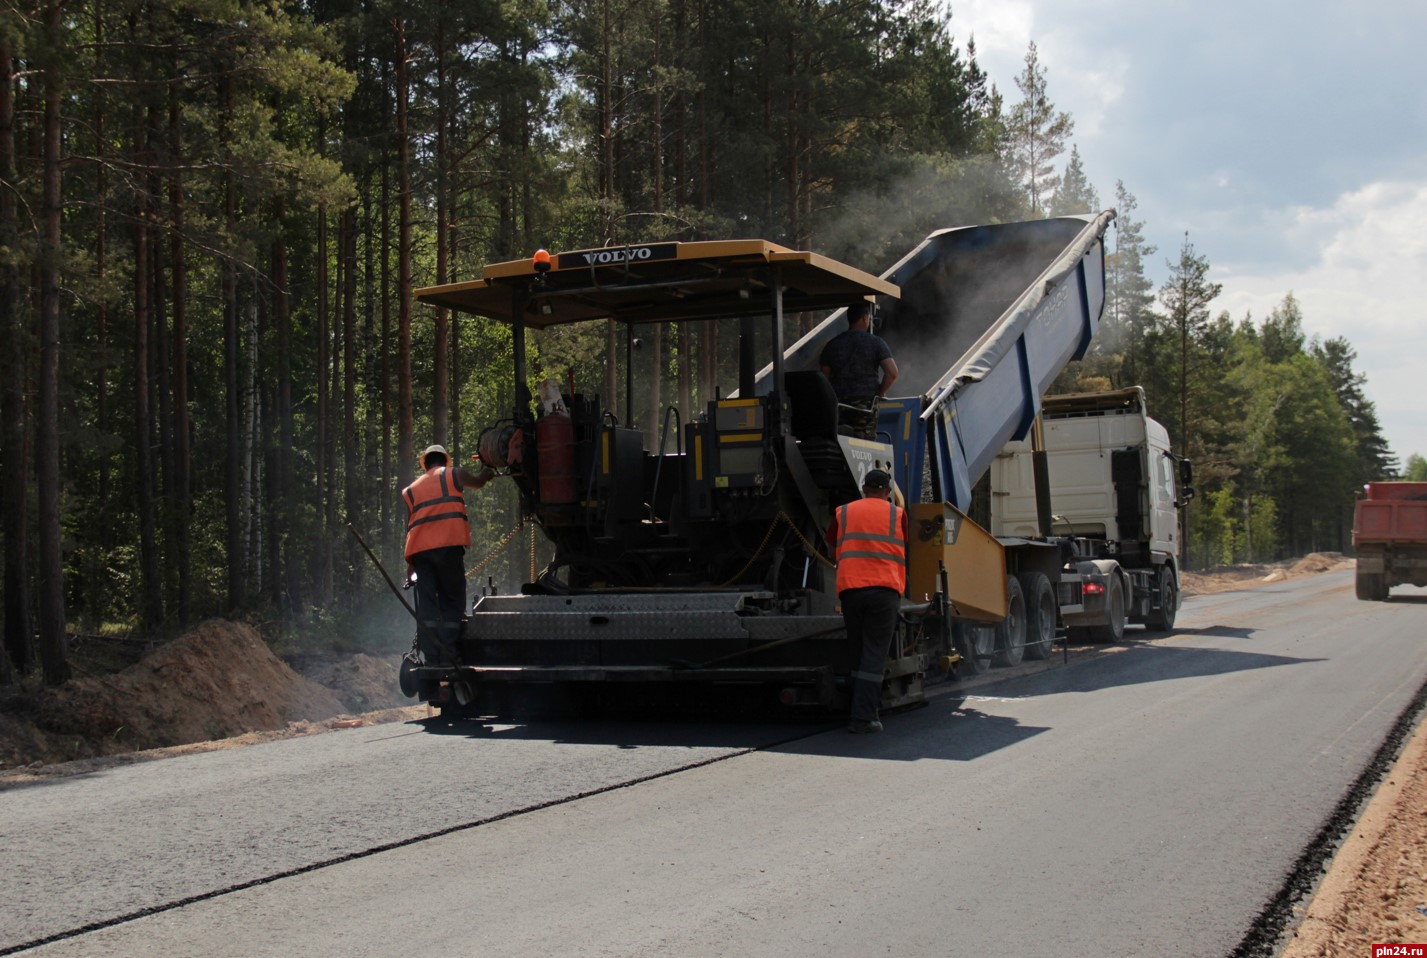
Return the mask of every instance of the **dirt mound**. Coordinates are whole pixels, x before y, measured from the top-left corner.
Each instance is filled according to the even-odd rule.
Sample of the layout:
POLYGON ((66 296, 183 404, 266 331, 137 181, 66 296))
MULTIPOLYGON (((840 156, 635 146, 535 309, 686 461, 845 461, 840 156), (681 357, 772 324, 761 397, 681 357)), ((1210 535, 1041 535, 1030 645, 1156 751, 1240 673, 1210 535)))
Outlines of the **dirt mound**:
POLYGON ((1237 566, 1220 566, 1208 568, 1194 572, 1185 571, 1181 572, 1181 592, 1186 596, 1209 594, 1232 590, 1256 584, 1274 571, 1274 567, 1266 564, 1246 564, 1237 566))
POLYGON ((1268 583, 1279 582, 1289 578, 1338 570, 1351 567, 1355 560, 1337 552, 1315 552, 1293 562, 1287 561, 1269 564, 1244 564, 1233 566, 1216 566, 1192 572, 1181 572, 1181 589, 1185 596, 1217 593, 1268 583))
POLYGON ((39 696, 32 735, 43 742, 62 742, 73 758, 184 744, 286 727, 289 722, 321 721, 346 710, 335 692, 300 676, 276 656, 250 626, 213 619, 144 657, 137 664, 111 676, 74 679, 39 696))
POLYGON ((1294 563, 1289 570, 1290 575, 1312 574, 1335 570, 1355 561, 1346 557, 1340 552, 1316 552, 1308 555, 1294 563))

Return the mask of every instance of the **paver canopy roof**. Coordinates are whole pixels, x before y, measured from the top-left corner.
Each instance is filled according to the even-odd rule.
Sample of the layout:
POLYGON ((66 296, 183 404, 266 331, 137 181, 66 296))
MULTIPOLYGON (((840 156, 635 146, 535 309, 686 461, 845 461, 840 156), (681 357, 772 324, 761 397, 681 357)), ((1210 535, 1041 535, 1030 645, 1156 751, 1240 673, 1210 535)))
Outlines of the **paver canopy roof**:
POLYGON ((609 318, 628 323, 669 322, 769 314, 769 283, 775 271, 783 288, 783 310, 788 313, 838 308, 870 295, 899 296, 898 286, 814 252, 791 250, 765 240, 745 240, 654 243, 552 254, 548 271, 537 270, 534 258, 488 265, 479 280, 417 289, 417 301, 512 323, 519 293, 523 323, 532 328, 609 318))

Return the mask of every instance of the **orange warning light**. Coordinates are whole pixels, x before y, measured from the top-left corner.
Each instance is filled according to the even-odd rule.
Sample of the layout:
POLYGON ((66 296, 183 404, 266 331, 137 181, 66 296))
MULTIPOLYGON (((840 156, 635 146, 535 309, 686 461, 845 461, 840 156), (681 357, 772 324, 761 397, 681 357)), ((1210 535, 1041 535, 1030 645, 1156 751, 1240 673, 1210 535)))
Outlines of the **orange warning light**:
POLYGON ((533 257, 533 265, 535 270, 539 272, 545 272, 551 270, 551 258, 549 252, 543 248, 537 250, 533 257))

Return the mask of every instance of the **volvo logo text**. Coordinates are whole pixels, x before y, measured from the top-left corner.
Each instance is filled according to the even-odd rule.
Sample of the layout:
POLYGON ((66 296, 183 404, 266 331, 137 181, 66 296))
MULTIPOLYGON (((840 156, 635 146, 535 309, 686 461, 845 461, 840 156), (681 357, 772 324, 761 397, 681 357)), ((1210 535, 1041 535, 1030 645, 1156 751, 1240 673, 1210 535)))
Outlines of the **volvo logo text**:
POLYGON ((639 260, 649 260, 654 252, 648 247, 640 247, 638 248, 606 250, 582 254, 586 264, 602 265, 639 260))
POLYGON ((643 246, 612 248, 572 252, 561 254, 559 261, 559 268, 608 266, 655 260, 672 259, 677 257, 677 243, 657 243, 643 246))

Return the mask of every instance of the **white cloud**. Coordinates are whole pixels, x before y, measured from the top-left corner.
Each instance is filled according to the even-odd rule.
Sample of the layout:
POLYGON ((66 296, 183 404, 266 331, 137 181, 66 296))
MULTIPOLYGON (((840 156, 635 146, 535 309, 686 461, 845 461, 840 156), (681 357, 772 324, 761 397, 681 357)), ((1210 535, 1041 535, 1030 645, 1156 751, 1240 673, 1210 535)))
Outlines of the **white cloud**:
MULTIPOLYGON (((1063 112, 1071 112, 1075 123, 1075 138, 1094 138, 1104 132, 1106 121, 1125 91, 1125 78, 1128 71, 1128 62, 1122 57, 1108 54, 1094 69, 1078 72, 1057 70, 1053 76, 1048 76, 1048 83, 1054 83, 1051 98, 1063 112), (1062 103, 1073 103, 1077 106, 1072 112, 1062 103), (1058 93, 1062 88, 1065 92, 1064 98, 1058 93)), ((1045 59, 1049 62, 1056 49, 1053 37, 1045 59)), ((1053 61, 1058 65, 1062 59, 1057 55, 1053 61)))
POLYGON ((1427 376, 1427 231, 1427 180, 1377 182, 1340 196, 1330 207, 1289 210, 1279 233, 1270 228, 1260 232, 1261 240, 1311 252, 1305 265, 1277 270, 1242 271, 1229 264, 1220 276, 1217 267, 1213 278, 1226 286, 1214 310, 1227 309, 1236 320, 1250 312, 1260 321, 1291 291, 1302 305, 1307 333, 1325 338, 1344 337, 1358 353, 1357 370, 1367 375, 1367 395, 1375 402, 1385 437, 1403 460, 1411 452, 1427 454, 1427 419, 1420 399, 1427 376))
MULTIPOLYGON (((961 43, 974 36, 979 60, 984 65, 995 64, 991 72, 998 86, 1007 92, 1004 86, 1018 71, 1014 68, 1008 72, 1001 69, 1005 63, 1017 64, 1022 60, 1032 33, 1035 20, 1033 5, 1029 0, 971 0, 953 4, 952 31, 961 43)), ((1014 93, 1014 84, 1008 92, 1014 93)))

